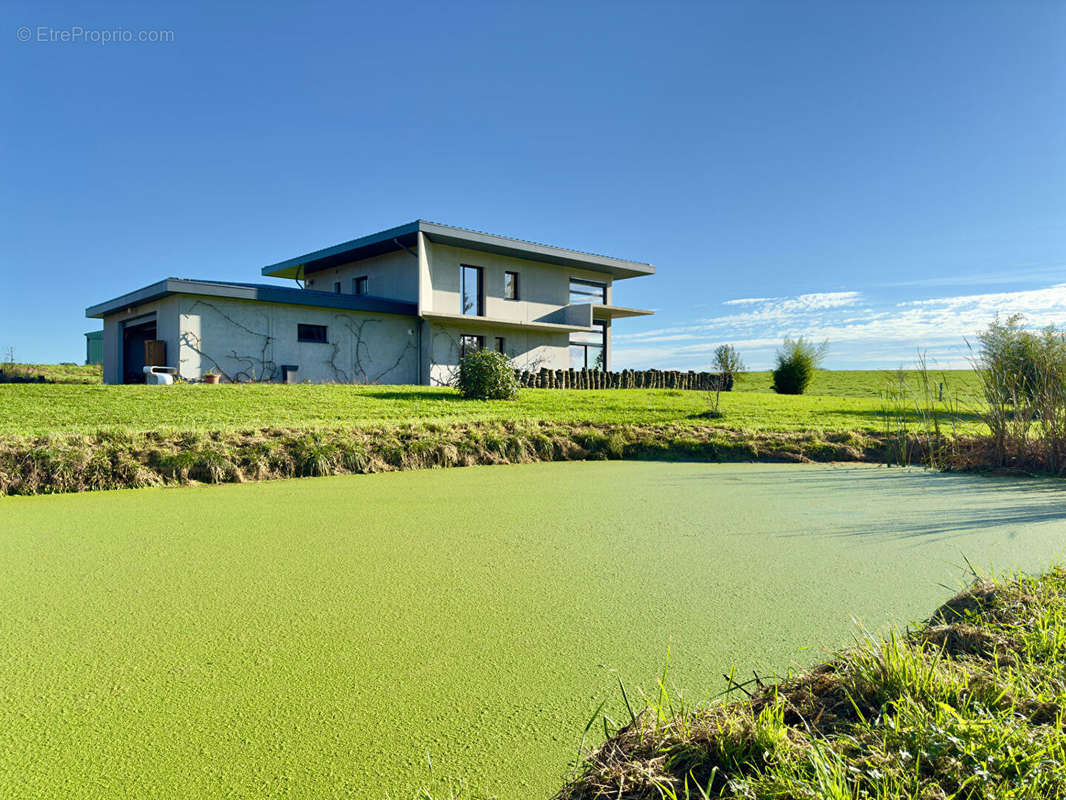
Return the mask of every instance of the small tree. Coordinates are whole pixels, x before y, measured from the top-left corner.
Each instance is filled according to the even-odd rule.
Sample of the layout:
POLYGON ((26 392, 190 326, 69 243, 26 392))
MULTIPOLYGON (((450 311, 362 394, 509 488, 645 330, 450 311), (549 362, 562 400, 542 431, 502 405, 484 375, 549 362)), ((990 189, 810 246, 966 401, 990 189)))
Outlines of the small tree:
POLYGON ((724 344, 716 347, 714 359, 714 366, 719 375, 715 385, 711 410, 708 415, 715 418, 721 416, 719 409, 720 391, 727 385, 732 386, 737 374, 747 370, 737 350, 732 345, 724 344))
POLYGON ((512 400, 518 396, 518 382, 514 371, 505 355, 499 352, 483 349, 469 351, 460 361, 455 385, 464 397, 483 400, 492 399, 512 400))
POLYGON ((797 339, 785 338, 782 348, 776 353, 777 364, 772 374, 774 391, 783 394, 801 394, 805 391, 814 375, 815 371, 824 359, 828 349, 828 341, 817 345, 801 336, 797 339))

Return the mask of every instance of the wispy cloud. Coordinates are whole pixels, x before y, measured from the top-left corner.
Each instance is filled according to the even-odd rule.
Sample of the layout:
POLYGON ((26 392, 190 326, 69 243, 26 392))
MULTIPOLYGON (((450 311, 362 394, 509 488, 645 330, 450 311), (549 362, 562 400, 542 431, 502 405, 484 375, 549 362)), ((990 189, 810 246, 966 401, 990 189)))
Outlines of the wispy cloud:
POLYGON ((723 301, 722 305, 730 306, 737 305, 747 305, 763 303, 777 298, 757 297, 755 298, 740 298, 723 301))
POLYGON ((967 356, 966 341, 998 314, 1022 313, 1031 326, 1066 326, 1066 282, 1038 289, 972 294, 891 302, 856 291, 816 293, 774 298, 743 298, 744 302, 726 301, 721 305, 730 311, 740 305, 744 310, 639 333, 614 335, 616 361, 619 365, 704 368, 716 345, 727 342, 739 348, 754 369, 769 366, 773 352, 785 336, 804 336, 818 341, 830 340, 830 366, 850 366, 896 364, 910 361, 920 348, 947 366, 965 364, 967 356))

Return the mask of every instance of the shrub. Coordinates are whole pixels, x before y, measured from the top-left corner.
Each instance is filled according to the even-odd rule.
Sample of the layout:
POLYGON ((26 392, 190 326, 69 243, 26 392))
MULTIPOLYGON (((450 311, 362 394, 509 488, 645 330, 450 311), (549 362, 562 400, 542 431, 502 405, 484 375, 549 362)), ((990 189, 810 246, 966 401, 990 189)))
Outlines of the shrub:
POLYGON ((1032 400, 1040 387, 1045 353, 1041 336, 1022 328, 1024 317, 1016 313, 1003 322, 997 318, 977 336, 980 347, 976 365, 979 370, 984 370, 988 379, 986 387, 990 394, 989 401, 1017 405, 1024 401, 1032 400))
POLYGON ((777 364, 773 372, 773 390, 781 394, 802 394, 808 386, 817 368, 824 359, 828 346, 828 342, 816 345, 801 336, 797 339, 785 338, 782 348, 777 352, 777 364))
POLYGON ((460 361, 456 385, 459 391, 464 397, 483 400, 492 399, 512 400, 518 396, 518 383, 514 372, 506 356, 501 353, 480 348, 467 354, 460 361))
POLYGON ((738 351, 732 345, 724 344, 716 348, 714 356, 714 368, 724 377, 728 379, 734 378, 737 374, 745 371, 746 367, 741 358, 738 351))
POLYGON ((702 415, 709 418, 720 418, 722 414, 719 409, 720 393, 724 387, 728 390, 732 388, 737 374, 747 370, 737 351, 732 345, 724 344, 715 348, 714 365, 719 374, 715 382, 714 390, 709 396, 711 408, 702 415))
POLYGON ((981 347, 973 359, 975 369, 981 381, 986 403, 982 416, 990 429, 997 458, 1001 466, 1013 457, 1024 463, 1034 460, 1042 463, 1053 472, 1063 472, 1066 467, 1066 335, 1051 326, 1038 333, 1022 329, 1022 315, 1011 315, 1004 324, 997 318, 977 337, 981 347))

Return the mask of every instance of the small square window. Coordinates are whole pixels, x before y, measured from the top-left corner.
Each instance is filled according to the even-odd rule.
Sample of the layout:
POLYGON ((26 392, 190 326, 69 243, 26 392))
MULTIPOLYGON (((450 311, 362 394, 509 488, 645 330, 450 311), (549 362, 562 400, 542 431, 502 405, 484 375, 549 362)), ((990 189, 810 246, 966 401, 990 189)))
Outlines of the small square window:
POLYGON ((298 324, 298 342, 324 343, 328 343, 327 326, 322 325, 304 324, 298 324))
POLYGON ((358 295, 367 295, 368 280, 368 276, 361 276, 353 279, 353 294, 358 295))
POLYGON ((460 338, 460 358, 464 357, 469 353, 484 348, 484 337, 477 335, 462 335, 460 338))
POLYGON ((511 271, 505 271, 504 276, 504 299, 511 300, 519 300, 519 273, 511 271))

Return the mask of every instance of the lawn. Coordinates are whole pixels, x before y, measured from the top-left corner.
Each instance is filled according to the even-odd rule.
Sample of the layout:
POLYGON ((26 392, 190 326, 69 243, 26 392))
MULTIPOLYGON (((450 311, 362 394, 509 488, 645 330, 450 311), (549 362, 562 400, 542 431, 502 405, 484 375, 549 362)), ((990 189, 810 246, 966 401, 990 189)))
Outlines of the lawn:
POLYGON ((4 499, 0 533, 0 797, 312 797, 409 798, 422 783, 437 790, 444 776, 459 776, 505 800, 547 798, 561 786, 587 721, 604 699, 613 718, 622 719, 619 678, 639 704, 638 685, 652 689, 670 647, 670 696, 697 701, 725 687, 720 675, 734 665, 744 675, 822 660, 823 650, 849 644, 858 619, 872 631, 925 614, 961 586, 968 572, 964 559, 980 566, 1042 568, 1062 551, 1065 516, 1056 483, 859 466, 604 462, 529 465, 4 499))
MULTIPOLYGON (((267 427, 335 427, 417 422, 442 423, 481 420, 530 420, 571 423, 654 424, 699 421, 709 405, 706 393, 674 390, 561 391, 525 389, 516 402, 463 401, 452 389, 404 386, 284 385, 180 385, 174 386, 32 385, 0 385, 0 434, 92 433, 101 429, 152 430, 232 430, 267 427)), ((768 372, 743 376, 734 392, 722 394, 723 416, 712 424, 735 430, 762 431, 830 431, 883 432, 885 421, 885 402, 879 395, 896 382, 895 372, 819 372, 808 395, 784 396, 770 392, 768 372)), ((960 431, 980 431, 972 373, 958 371, 945 374, 945 401, 960 398, 960 431)), ((917 396, 917 376, 912 371, 904 377, 909 394, 917 396)))

